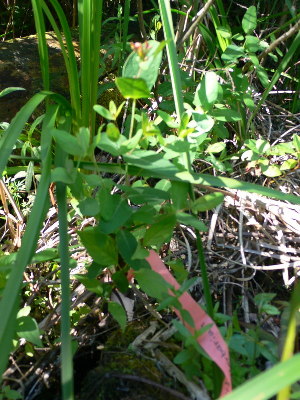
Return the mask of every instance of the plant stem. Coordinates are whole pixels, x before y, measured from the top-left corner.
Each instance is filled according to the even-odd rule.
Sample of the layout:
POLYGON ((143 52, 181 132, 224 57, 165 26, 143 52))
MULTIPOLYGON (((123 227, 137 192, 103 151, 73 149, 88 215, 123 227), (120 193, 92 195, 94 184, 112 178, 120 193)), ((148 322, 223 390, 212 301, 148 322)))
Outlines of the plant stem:
POLYGON ((129 139, 133 138, 132 137, 134 125, 135 110, 136 106, 136 99, 133 99, 132 106, 132 111, 130 127, 129 135, 129 139))
MULTIPOLYGON (((133 99, 132 104, 132 110, 130 126, 129 135, 129 140, 132 138, 134 125, 135 110, 136 106, 136 99, 133 99)), ((129 185, 129 180, 128 169, 128 165, 126 162, 125 173, 125 183, 128 187, 129 185)))

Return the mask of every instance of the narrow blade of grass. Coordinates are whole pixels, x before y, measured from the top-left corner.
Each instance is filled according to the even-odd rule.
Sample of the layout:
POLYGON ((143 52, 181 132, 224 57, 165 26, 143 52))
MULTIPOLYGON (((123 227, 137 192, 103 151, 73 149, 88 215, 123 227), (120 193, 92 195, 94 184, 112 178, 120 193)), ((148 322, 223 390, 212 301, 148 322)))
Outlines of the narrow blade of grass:
POLYGON ((41 92, 34 95, 22 108, 13 119, 5 133, 2 138, 0 142, 0 175, 1 177, 9 157, 17 140, 25 125, 28 120, 33 112, 37 107, 49 94, 45 92, 41 92))
POLYGON ((255 117, 268 96, 270 91, 271 91, 274 86, 279 79, 282 73, 284 72, 293 56, 296 56, 300 51, 300 32, 298 32, 291 45, 275 72, 269 84, 266 88, 260 100, 255 109, 251 115, 249 119, 247 127, 247 132, 250 129, 252 122, 255 117))

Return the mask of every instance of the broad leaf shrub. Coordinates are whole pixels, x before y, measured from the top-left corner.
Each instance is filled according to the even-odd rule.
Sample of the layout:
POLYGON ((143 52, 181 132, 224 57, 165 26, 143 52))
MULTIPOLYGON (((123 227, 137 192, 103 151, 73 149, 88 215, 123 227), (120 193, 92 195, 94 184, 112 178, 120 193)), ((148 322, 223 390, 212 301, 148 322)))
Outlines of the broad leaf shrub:
MULTIPOLYGON (((253 34, 257 24, 256 7, 249 7, 242 20, 242 33, 232 36, 228 24, 220 26, 217 10, 223 8, 221 0, 211 8, 211 14, 217 33, 222 68, 206 71, 198 83, 179 70, 169 1, 159 0, 159 7, 165 41, 152 40, 134 45, 115 83, 126 101, 118 105, 111 100, 107 106, 97 104, 99 55, 102 8, 102 0, 78 1, 81 60, 78 73, 69 26, 58 0, 40 1, 32 0, 36 26, 39 37, 39 51, 45 91, 35 95, 19 112, 3 133, 0 145, 0 167, 2 175, 15 145, 28 120, 39 104, 45 101, 45 112, 39 121, 41 125, 39 185, 19 251, 11 258, 2 259, 4 283, 1 288, 0 312, 1 316, 0 337, 1 348, 0 373, 4 373, 15 335, 21 336, 33 345, 41 345, 40 333, 28 307, 19 310, 23 271, 34 259, 40 229, 49 207, 48 191, 50 183, 55 183, 59 223, 62 303, 61 328, 61 375, 63 399, 73 399, 72 340, 70 333, 70 294, 68 219, 68 195, 76 200, 76 213, 82 217, 95 217, 96 224, 79 232, 78 237, 93 260, 86 274, 73 275, 89 290, 107 299, 109 310, 124 331, 126 324, 125 309, 110 300, 111 285, 97 279, 104 269, 110 269, 114 286, 124 293, 130 284, 128 277, 134 275, 139 285, 148 295, 157 299, 159 308, 172 307, 182 321, 173 321, 185 347, 174 359, 190 379, 199 375, 215 398, 230 391, 230 373, 227 347, 214 322, 223 323, 227 317, 218 313, 212 302, 200 232, 208 230, 197 214, 212 209, 223 202, 223 194, 216 192, 197 197, 193 185, 235 188, 300 204, 299 198, 257 185, 224 177, 221 173, 233 171, 230 161, 233 157, 249 161, 248 169, 259 166, 265 176, 278 176, 286 170, 295 168, 299 160, 299 136, 294 135, 292 143, 271 148, 267 141, 252 138, 252 122, 259 109, 252 97, 253 90, 248 76, 239 66, 240 58, 247 59, 247 69, 255 73, 265 89, 264 99, 299 46, 299 34, 271 78, 256 55, 269 45, 253 34), (195 318, 195 308, 188 308, 184 300, 191 301, 187 291, 194 282, 185 276, 178 284, 163 265, 157 254, 164 243, 169 242, 176 227, 181 224, 191 227, 195 230, 207 312, 197 309, 202 318, 195 318), (61 44, 70 86, 70 100, 51 92, 45 30, 46 18, 51 25, 61 44), (163 98, 152 112, 145 112, 138 104, 151 104, 157 78, 164 81, 156 93, 163 98), (193 165, 198 160, 204 160, 218 172, 219 176, 194 172, 193 165), (268 156, 286 154, 294 156, 288 163, 278 166, 270 164, 268 156), (96 163, 95 152, 101 150, 122 162, 96 163), (233 156, 227 148, 227 141, 233 134, 241 146, 241 151, 233 156), (161 76, 160 71, 165 47, 170 68, 167 75, 161 76), (125 176, 117 185, 111 177, 103 177, 103 172, 125 176), (216 369, 212 360, 221 367, 226 377, 215 378, 216 369), (118 118, 123 111, 129 115, 120 127, 118 118), (98 126, 97 114, 103 119, 98 126), (222 355, 219 360, 216 348, 222 355), (165 96, 167 87, 169 99, 165 96)), ((298 355, 292 356, 291 346, 294 342, 295 311, 299 305, 294 298, 283 362, 258 376, 225 398, 267 398, 299 379, 298 355), (265 384, 276 376, 276 384, 265 384)), ((256 373, 255 360, 260 354, 276 364, 274 344, 260 342, 255 332, 242 333, 236 323, 234 330, 221 330, 232 351, 232 367, 237 385, 256 373), (237 365, 242 360, 250 368, 237 372, 237 365)), ((256 299, 265 312, 272 314, 270 299, 256 299)), ((125 34, 128 21, 128 1, 123 26, 125 34)), ((0 96, 21 88, 7 88, 0 96)), ((126 47, 126 33, 123 39, 123 51, 126 47)))

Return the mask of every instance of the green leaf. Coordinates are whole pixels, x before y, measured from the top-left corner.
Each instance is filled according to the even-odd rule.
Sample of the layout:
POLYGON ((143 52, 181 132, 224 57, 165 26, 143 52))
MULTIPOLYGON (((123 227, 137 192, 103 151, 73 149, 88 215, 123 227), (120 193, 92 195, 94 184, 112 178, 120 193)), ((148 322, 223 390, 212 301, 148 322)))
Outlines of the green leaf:
POLYGON ((89 147, 90 141, 90 130, 86 127, 80 127, 77 136, 77 140, 82 149, 83 154, 82 155, 82 156, 86 155, 89 147))
POLYGON ((104 107, 100 105, 94 105, 93 107, 94 111, 101 115, 103 117, 109 120, 113 120, 115 119, 112 113, 104 107))
POLYGON ((224 201, 224 196, 222 193, 218 192, 214 192, 207 194, 198 198, 193 202, 191 206, 192 210, 194 213, 207 211, 212 209, 216 207, 224 201))
POLYGON ((253 111, 255 109, 255 105, 254 101, 252 97, 249 93, 244 93, 242 97, 243 99, 244 104, 248 107, 250 111, 253 111))
POLYGON ((197 112, 198 111, 193 111, 193 118, 194 119, 189 122, 188 127, 191 128, 193 127, 198 134, 196 136, 194 132, 192 135, 194 137, 210 131, 213 127, 215 123, 214 119, 209 115, 197 112))
POLYGON ((193 102, 196 107, 201 106, 207 112, 211 107, 217 100, 219 91, 218 75, 212 71, 207 72, 202 80, 196 89, 196 91, 193 102))
POLYGON ((123 270, 119 270, 112 274, 112 279, 114 283, 119 290, 124 293, 128 290, 129 283, 127 278, 126 275, 123 270))
MULTIPOLYGON (((12 342, 12 338, 15 332, 16 318, 17 311, 19 307, 19 294, 21 290, 23 278, 23 273, 27 265, 31 263, 32 257, 35 252, 37 243, 41 228, 49 206, 48 202, 49 194, 48 190, 50 182, 51 154, 50 146, 51 140, 48 134, 48 130, 54 121, 53 115, 56 111, 51 108, 43 122, 41 149, 42 157, 42 173, 36 194, 34 204, 32 208, 26 225, 26 229, 22 237, 22 244, 17 254, 16 261, 17 268, 12 268, 8 279, 5 285, 0 303, 0 313, 1 317, 0 332, 0 345, 1 349, 0 366, 0 378, 6 369, 6 365, 11 347, 12 342), (55 111, 52 114, 51 110, 55 111)), ((44 99, 47 94, 37 94, 21 109, 11 123, 0 145, 0 176, 1 174, 17 138, 35 107, 44 99)))
POLYGON ((9 87, 7 88, 6 88, 0 92, 0 98, 15 91, 20 91, 20 90, 22 91, 26 89, 19 87, 9 87))
POLYGON ((265 166, 261 165, 261 169, 263 174, 268 177, 276 177, 282 175, 282 172, 279 166, 277 165, 273 165, 265 166))
POLYGON ((27 315, 26 316, 22 316, 17 319, 17 326, 16 331, 17 335, 21 338, 23 338, 32 343, 40 347, 43 347, 43 344, 40 338, 40 331, 37 324, 36 320, 31 317, 27 315))
POLYGON ((125 136, 121 135, 119 137, 117 141, 112 141, 108 136, 106 133, 101 133, 100 143, 97 143, 97 147, 113 155, 113 156, 117 156, 122 155, 122 154, 127 152, 127 149, 122 148, 122 143, 126 142, 127 140, 125 136))
POLYGON ((247 10, 242 20, 242 27, 245 33, 247 34, 252 32, 256 29, 257 23, 257 18, 256 7, 254 6, 250 6, 247 10))
POLYGON ((107 298, 110 296, 112 288, 110 284, 102 282, 99 280, 95 278, 90 278, 89 276, 82 274, 74 274, 73 277, 83 284, 87 290, 100 296, 107 298))
POLYGON ((280 167, 280 170, 283 171, 289 170, 294 168, 296 167, 298 163, 297 160, 293 159, 288 159, 287 161, 286 159, 280 167))
POLYGON ((72 184, 74 183, 76 179, 77 171, 74 169, 70 171, 65 168, 59 167, 55 168, 51 171, 51 181, 54 182, 61 182, 67 184, 72 184))
POLYGON ((272 315, 276 315, 280 314, 280 312, 278 308, 270 304, 266 304, 261 307, 261 312, 268 313, 266 314, 272 315))
POLYGON ((116 142, 119 140, 120 136, 120 132, 118 127, 113 123, 108 123, 106 128, 106 132, 107 136, 111 141, 116 142))
POLYGON ((122 257, 125 262, 129 265, 135 270, 138 270, 142 268, 145 269, 150 268, 148 263, 145 259, 139 260, 141 259, 135 259, 133 258, 138 250, 138 243, 136 239, 131 232, 125 230, 121 230, 117 232, 116 239, 118 250, 122 257))
POLYGON ((77 138, 66 131, 57 129, 51 129, 50 132, 62 149, 68 153, 69 154, 76 156, 84 156, 84 150, 80 144, 77 138))
POLYGON ((17 318, 24 317, 24 316, 28 316, 30 314, 31 308, 30 306, 26 306, 22 308, 18 311, 17 316, 17 318))
POLYGON ((224 108, 220 109, 216 109, 211 112, 211 116, 215 118, 217 120, 225 122, 232 122, 239 121, 242 119, 240 113, 236 111, 230 109, 224 108))
POLYGON ((157 153, 153 151, 135 150, 133 153, 124 155, 124 160, 128 163, 134 165, 143 169, 151 170, 152 171, 163 172, 163 175, 168 175, 168 171, 174 173, 174 165, 169 161, 163 158, 163 155, 157 153))
POLYGON ((229 28, 227 27, 220 26, 216 28, 216 30, 223 38, 227 39, 231 39, 232 35, 232 34, 229 28))
POLYGON ((285 143, 280 143, 274 146, 270 147, 270 148, 267 153, 269 154, 267 155, 278 155, 293 154, 294 152, 294 147, 292 142, 287 142, 285 143))
POLYGON ((289 201, 294 204, 300 204, 300 198, 294 195, 290 195, 267 187, 255 184, 221 176, 213 176, 209 174, 198 174, 180 170, 168 160, 164 159, 163 155, 150 151, 146 151, 136 150, 132 154, 124 156, 125 161, 129 164, 129 171, 131 175, 149 177, 163 178, 177 180, 181 180, 195 184, 220 187, 227 187, 246 191, 281 200, 289 201))
POLYGON ((58 250, 56 249, 50 249, 51 248, 38 252, 33 256, 32 263, 41 263, 52 260, 58 258, 58 250))
POLYGON ((228 46, 227 47, 225 51, 221 56, 221 58, 224 62, 231 63, 236 63, 239 58, 245 56, 244 48, 239 46, 232 44, 228 46))
POLYGON ((155 186, 155 189, 162 190, 166 192, 168 192, 171 188, 171 182, 167 179, 162 179, 158 181, 155 186))
POLYGON ((141 269, 135 272, 135 277, 142 290, 150 296, 158 299, 162 299, 166 296, 169 296, 168 292, 168 288, 171 287, 169 283, 162 278, 159 274, 150 269, 141 269))
POLYGON ((113 318, 117 321, 120 326, 122 331, 124 331, 126 327, 127 319, 126 313, 123 307, 119 304, 115 302, 109 302, 108 305, 108 311, 112 314, 113 318))
POLYGON ((295 134, 294 136, 293 134, 293 144, 297 152, 300 152, 300 136, 295 134))
POLYGON ((239 181, 234 179, 220 176, 214 176, 206 174, 191 174, 186 171, 175 173, 176 177, 185 181, 196 184, 209 185, 207 186, 226 187, 247 191, 251 193, 255 193, 273 198, 279 199, 280 200, 289 201, 294 204, 300 204, 300 198, 296 196, 287 194, 264 186, 258 185, 252 183, 239 181))
POLYGON ((147 98, 151 97, 151 95, 145 80, 140 78, 116 78, 116 84, 119 90, 123 96, 125 98, 138 99, 143 98, 147 98))
POLYGON ((170 198, 169 192, 149 187, 143 187, 129 188, 124 186, 123 189, 130 201, 135 204, 143 204, 147 203, 154 204, 160 204, 170 198))
POLYGON ((186 350, 188 349, 184 350, 183 350, 177 354, 173 360, 174 363, 179 365, 191 360, 193 357, 194 359, 194 352, 191 352, 191 350, 186 350))
POLYGON ((99 227, 89 227, 79 233, 80 239, 90 255, 96 263, 107 266, 114 265, 118 264, 118 254, 115 241, 112 237, 100 231, 99 227))
POLYGON ((161 110, 157 110, 157 113, 162 120, 166 123, 168 127, 174 129, 179 128, 179 123, 172 117, 167 113, 161 110))
POLYGON ((244 40, 244 36, 242 34, 238 33, 232 36, 232 38, 233 40, 242 41, 244 40))
POLYGON ((194 227, 195 228, 200 231, 206 232, 207 230, 207 228, 203 222, 193 215, 182 212, 177 212, 176 215, 177 222, 185 225, 194 227))
POLYGON ((175 216, 172 212, 171 214, 166 214, 160 215, 155 218, 154 222, 146 232, 144 238, 144 242, 143 242, 145 246, 155 246, 160 247, 164 243, 169 241, 172 235, 176 220, 175 216))
POLYGON ((229 138, 229 134, 228 130, 224 125, 223 123, 217 122, 214 126, 214 132, 217 136, 218 138, 225 139, 229 138))
MULTIPOLYGON (((23 395, 19 392, 15 390, 11 389, 9 385, 5 386, 4 386, 1 392, 0 397, 1 400, 7 400, 5 399, 14 400, 23 399, 23 395), (3 397, 2 398, 2 393, 5 396, 3 397)), ((26 344, 25 347, 26 349, 26 344)))
POLYGON ((244 45, 246 50, 252 53, 254 53, 260 50, 260 40, 258 37, 250 35, 247 35, 246 38, 245 43, 244 45))
POLYGON ((180 285, 181 284, 188 278, 189 273, 185 267, 182 260, 178 258, 177 260, 167 262, 167 263, 171 268, 175 275, 176 279, 180 285))
POLYGON ((154 216, 157 212, 156 208, 152 205, 145 205, 143 206, 138 208, 133 215, 133 222, 138 225, 141 224, 148 224, 150 225, 153 221, 153 214, 154 216))
MULTIPOLYGON (((99 226, 102 232, 109 234, 115 232, 119 228, 126 223, 131 216, 133 211, 131 207, 127 203, 120 195, 110 195, 109 197, 105 200, 109 202, 105 206, 109 206, 110 203, 110 208, 109 215, 105 215, 103 218, 103 210, 100 211, 103 219, 100 221, 99 226)), ((100 200, 100 210, 103 206, 103 201, 100 200)))
POLYGON ((173 207, 177 210, 184 209, 186 208, 188 192, 189 192, 190 185, 184 182, 172 181, 171 184, 171 195, 173 207))
POLYGON ((94 217, 99 214, 100 210, 99 202, 96 199, 92 198, 85 198, 84 200, 79 203, 79 208, 83 216, 94 217))
POLYGON ((260 81, 264 87, 267 87, 269 84, 269 79, 266 70, 260 65, 255 67, 257 75, 260 81))
POLYGON ((262 155, 266 153, 270 148, 271 147, 268 141, 267 141, 263 139, 256 139, 258 140, 252 139, 248 139, 246 140, 245 141, 245 145, 253 151, 258 154, 262 155))
POLYGON ((219 153, 223 151, 226 147, 226 144, 223 142, 219 142, 212 144, 207 147, 206 152, 209 153, 219 153))
POLYGON ((142 78, 146 83, 149 90, 151 90, 155 83, 157 78, 161 62, 162 56, 162 49, 164 45, 154 40, 150 40, 141 44, 140 49, 131 53, 125 62, 122 71, 122 77, 129 78, 136 78, 134 77, 142 78), (143 53, 142 57, 139 57, 140 51, 143 53))

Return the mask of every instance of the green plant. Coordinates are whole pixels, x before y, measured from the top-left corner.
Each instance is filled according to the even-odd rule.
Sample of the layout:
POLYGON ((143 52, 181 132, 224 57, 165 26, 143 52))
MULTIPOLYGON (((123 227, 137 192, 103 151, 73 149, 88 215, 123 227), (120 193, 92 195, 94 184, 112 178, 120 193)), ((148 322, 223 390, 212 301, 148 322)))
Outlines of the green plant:
POLYGON ((0 399, 3 400, 14 400, 21 399, 23 398, 20 392, 11 389, 9 385, 8 385, 3 388, 3 389, 0 393, 0 399))
MULTIPOLYGON (((125 123, 125 128, 120 130, 116 122, 124 104, 117 106, 112 100, 107 106, 97 104, 99 55, 102 9, 102 0, 78 1, 81 58, 80 73, 77 68, 69 26, 58 0, 42 1, 32 0, 36 26, 39 36, 39 49, 45 91, 37 94, 23 107, 2 135, 0 146, 0 173, 7 167, 7 162, 30 116, 40 103, 46 102, 46 110, 42 120, 40 150, 35 151, 29 138, 29 145, 21 144, 23 152, 21 156, 24 160, 29 149, 34 160, 40 163, 40 179, 35 199, 19 251, 7 263, 2 275, 0 312, 1 316, 0 341, 3 352, 0 358, 0 375, 5 369, 15 333, 20 331, 20 321, 30 326, 30 336, 25 329, 28 342, 41 344, 36 324, 30 316, 18 314, 23 271, 33 259, 41 226, 49 206, 48 191, 50 183, 55 183, 59 224, 59 260, 61 267, 61 375, 63 399, 73 400, 72 341, 70 334, 70 291, 68 219, 68 197, 75 199, 78 215, 95 218, 95 226, 85 227, 77 236, 93 260, 87 267, 87 273, 74 275, 89 290, 103 297, 108 303, 109 310, 124 331, 126 324, 125 310, 118 304, 110 301, 110 292, 115 288, 123 292, 129 287, 128 276, 133 270, 138 284, 150 296, 158 300, 159 308, 173 307, 184 323, 173 322, 183 339, 184 348, 174 359, 191 378, 200 374, 196 367, 203 364, 206 369, 204 376, 214 395, 218 396, 222 381, 213 362, 206 362, 198 340, 213 327, 218 332, 211 319, 201 329, 197 329, 192 314, 184 308, 180 300, 187 292, 194 280, 184 279, 177 288, 149 267, 149 249, 159 250, 163 244, 169 241, 175 228, 181 224, 194 228, 207 312, 212 318, 217 316, 212 300, 201 235, 207 229, 199 213, 211 210, 223 202, 224 194, 218 193, 195 194, 195 185, 235 188, 299 204, 299 198, 262 186, 225 177, 222 173, 230 170, 228 153, 225 141, 232 131, 251 150, 250 161, 256 161, 255 155, 268 157, 266 142, 249 139, 249 129, 258 109, 252 101, 250 83, 237 66, 240 58, 246 58, 265 86, 264 98, 281 73, 276 72, 269 84, 264 67, 257 64, 256 52, 264 49, 265 45, 252 34, 256 26, 256 9, 250 6, 243 19, 242 26, 246 37, 242 46, 231 44, 242 37, 230 37, 226 19, 221 22, 216 11, 224 12, 221 0, 212 11, 212 19, 217 31, 218 47, 224 53, 218 63, 223 68, 205 72, 200 82, 190 81, 179 70, 169 1, 159 0, 160 15, 166 41, 161 43, 154 40, 140 44, 135 44, 122 69, 122 76, 116 78, 116 84, 123 96, 131 102, 131 113, 125 123), (61 44, 70 86, 70 101, 50 91, 48 57, 45 36, 45 16, 49 21, 61 44), (170 95, 175 99, 170 114, 161 108, 154 117, 138 107, 138 102, 147 103, 156 90, 154 86, 159 75, 164 46, 167 51, 171 84, 170 95), (194 172, 194 163, 202 159, 221 172, 220 176, 194 172), (96 162, 95 153, 99 149, 123 160, 119 162, 96 162), (97 278, 107 268, 112 276, 112 284, 102 282, 97 278), (125 176, 125 184, 103 176, 102 172, 125 176), (96 114, 107 120, 98 128, 96 114), (194 351, 200 358, 194 360, 194 364, 190 365, 194 351), (247 127, 246 117, 248 110, 252 113, 247 127), (211 382, 211 374, 217 376, 215 386, 211 382), (188 88, 195 88, 193 97, 189 95, 188 88)), ((250 375, 257 373, 255 359, 261 355, 272 360, 274 346, 262 341, 255 330, 249 330, 248 334, 236 333, 228 334, 232 348, 250 369, 250 375)), ((286 375, 296 365, 298 355, 273 368, 273 373, 284 374, 264 396, 270 395, 299 378, 299 371, 286 375)), ((285 358, 290 357, 294 336, 294 316, 297 304, 295 299, 292 309, 285 358)), ((126 47, 129 5, 128 0, 125 4, 121 41, 122 49, 126 47)), ((257 385, 251 388, 251 397, 261 393, 263 378, 270 380, 270 372, 255 378, 257 385)), ((295 53, 299 39, 298 35, 280 65, 280 72, 295 53)), ((273 311, 266 296, 258 300, 262 313, 273 311)), ((295 134, 291 154, 299 153, 299 139, 295 134)), ((226 376, 227 387, 223 387, 223 394, 230 389, 230 376, 226 376)), ((247 386, 236 393, 246 393, 247 386)), ((224 373, 228 375, 229 368, 223 368, 224 373)), ((216 348, 220 343, 212 340, 216 348)), ((234 393, 227 398, 237 398, 234 393)), ((79 316, 74 312, 73 320, 79 316)))
POLYGON ((245 147, 242 151, 241 159, 248 162, 246 166, 246 171, 254 170, 256 175, 262 174, 268 177, 276 177, 287 173, 291 170, 297 169, 299 162, 299 135, 293 135, 293 141, 289 142, 281 143, 271 146, 269 142, 263 139, 250 139, 245 141, 245 147), (281 159, 283 155, 285 159, 280 165, 276 159, 281 159))

